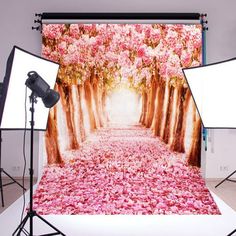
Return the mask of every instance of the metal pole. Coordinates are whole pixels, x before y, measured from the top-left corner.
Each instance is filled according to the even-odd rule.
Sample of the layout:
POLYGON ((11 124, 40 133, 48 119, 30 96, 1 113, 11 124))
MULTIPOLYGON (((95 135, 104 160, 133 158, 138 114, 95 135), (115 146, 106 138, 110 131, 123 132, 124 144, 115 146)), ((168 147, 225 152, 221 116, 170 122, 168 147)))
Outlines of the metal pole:
POLYGON ((1 129, 0 130, 0 187, 1 195, 2 207, 4 207, 4 203, 3 190, 2 175, 2 173, 3 169, 2 171, 1 158, 1 146, 2 142, 1 129))
MULTIPOLYGON (((31 122, 30 120, 31 128, 31 135, 30 152, 30 167, 29 171, 30 177, 30 213, 34 212, 33 211, 33 177, 34 173, 33 166, 33 149, 34 131, 34 108, 35 98, 33 93, 32 93, 30 98, 31 100, 31 104, 32 104, 30 109, 31 113, 31 122)), ((33 236, 33 215, 30 215, 30 236, 33 236)))

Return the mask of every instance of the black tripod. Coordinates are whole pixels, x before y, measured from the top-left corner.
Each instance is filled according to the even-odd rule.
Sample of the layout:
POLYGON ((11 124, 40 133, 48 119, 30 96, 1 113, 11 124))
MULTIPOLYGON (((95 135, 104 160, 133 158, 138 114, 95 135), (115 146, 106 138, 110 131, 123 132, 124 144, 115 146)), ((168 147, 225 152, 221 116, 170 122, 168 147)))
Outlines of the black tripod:
MULTIPOLYGON (((236 182, 236 180, 233 180, 229 178, 234 175, 236 172, 236 170, 233 172, 225 178, 219 183, 214 187, 216 188, 220 185, 226 181, 235 182, 236 182)), ((226 236, 232 236, 235 232, 236 234, 236 229, 234 230, 230 233, 226 236)))
POLYGON ((233 180, 229 178, 236 173, 236 170, 233 172, 225 178, 219 183, 214 187, 216 188, 224 182, 226 181, 235 182, 236 182, 236 180, 233 180))
POLYGON ((24 218, 12 235, 20 236, 22 231, 25 235, 33 236, 33 217, 37 217, 53 229, 56 232, 41 235, 41 236, 56 235, 61 235, 65 236, 65 234, 64 234, 46 220, 35 212, 33 209, 33 173, 34 175, 33 166, 33 145, 34 125, 34 103, 36 103, 36 96, 33 91, 30 97, 30 99, 31 104, 32 104, 30 109, 31 113, 31 122, 30 120, 31 128, 31 134, 30 153, 30 167, 29 171, 30 177, 30 206, 26 216, 24 218), (29 219, 29 232, 24 228, 26 223, 29 219))
POLYGON ((18 185, 25 191, 26 189, 17 181, 9 174, 2 168, 1 161, 1 147, 2 139, 1 128, 0 130, 0 187, 1 195, 2 207, 4 207, 4 200, 3 191, 3 187, 9 185, 16 183, 18 185), (2 179, 2 174, 4 174, 12 180, 13 181, 3 184, 2 179))
POLYGON ((236 234, 236 229, 234 230, 229 234, 226 236, 232 236, 235 232, 236 234))

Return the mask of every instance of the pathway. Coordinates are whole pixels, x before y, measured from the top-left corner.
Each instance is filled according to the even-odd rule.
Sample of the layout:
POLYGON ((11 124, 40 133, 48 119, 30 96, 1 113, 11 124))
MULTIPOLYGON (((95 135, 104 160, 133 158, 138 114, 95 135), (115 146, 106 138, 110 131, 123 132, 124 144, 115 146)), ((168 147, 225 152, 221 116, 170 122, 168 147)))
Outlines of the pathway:
POLYGON ((38 213, 46 215, 47 214, 220 214, 216 205, 201 176, 199 168, 188 166, 183 159, 184 155, 170 152, 165 144, 156 137, 151 134, 150 130, 142 127, 133 125, 134 126, 104 128, 99 130, 88 139, 79 150, 67 152, 65 158, 68 160, 64 166, 52 166, 46 167, 42 178, 34 197, 34 206, 38 213))

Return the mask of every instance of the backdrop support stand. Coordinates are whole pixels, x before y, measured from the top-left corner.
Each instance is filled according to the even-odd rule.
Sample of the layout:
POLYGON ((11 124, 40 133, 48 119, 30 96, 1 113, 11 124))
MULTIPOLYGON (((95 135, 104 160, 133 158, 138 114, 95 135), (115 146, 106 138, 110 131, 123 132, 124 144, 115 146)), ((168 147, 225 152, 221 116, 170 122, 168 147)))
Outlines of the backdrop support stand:
POLYGON ((22 232, 26 235, 33 236, 33 219, 35 216, 45 223, 55 231, 54 233, 50 233, 41 235, 41 236, 56 235, 60 235, 65 236, 65 235, 50 223, 42 217, 36 213, 37 212, 33 210, 33 177, 34 173, 33 166, 33 146, 34 126, 34 103, 36 103, 36 96, 33 91, 30 96, 31 108, 30 107, 31 115, 31 122, 30 120, 31 130, 30 128, 31 134, 30 153, 30 167, 29 171, 30 177, 30 205, 27 214, 12 235, 20 236, 21 232, 22 232), (23 228, 29 219, 29 232, 23 228))
POLYGON ((0 130, 0 185, 1 197, 2 207, 4 207, 4 203, 3 188, 4 187, 8 185, 14 184, 15 183, 19 186, 25 191, 26 191, 25 187, 22 185, 9 174, 2 168, 1 161, 1 149, 2 139, 1 128, 0 130), (10 182, 3 184, 2 179, 2 174, 4 174, 9 178, 13 181, 11 182, 10 182))

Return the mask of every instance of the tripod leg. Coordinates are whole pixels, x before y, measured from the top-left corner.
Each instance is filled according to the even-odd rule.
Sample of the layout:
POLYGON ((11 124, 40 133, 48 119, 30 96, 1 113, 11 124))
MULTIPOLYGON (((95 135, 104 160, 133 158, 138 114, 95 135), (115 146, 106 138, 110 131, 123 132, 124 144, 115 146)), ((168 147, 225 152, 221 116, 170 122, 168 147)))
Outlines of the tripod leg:
POLYGON ((2 176, 2 168, 0 171, 0 185, 1 195, 2 207, 4 207, 4 202, 3 189, 2 176))
MULTIPOLYGON (((36 213, 35 212, 35 216, 36 216, 40 219, 45 223, 48 225, 57 232, 57 233, 62 235, 63 236, 67 236, 63 233, 50 223, 41 216, 36 213)), ((53 235, 52 233, 51 235, 53 235)))
POLYGON ((236 234, 236 229, 229 234, 226 236, 230 236, 234 234, 235 232, 236 234))
POLYGON ((2 172, 6 175, 14 182, 18 185, 25 190, 27 190, 22 186, 24 185, 22 185, 18 182, 5 171, 3 169, 2 172))
POLYGON ((15 236, 19 236, 25 225, 30 215, 28 214, 27 214, 20 224, 13 233, 12 236, 17 235, 15 236))
POLYGON ((214 187, 216 188, 224 182, 230 178, 230 177, 236 173, 236 170, 233 172, 224 179, 219 183, 214 187))

